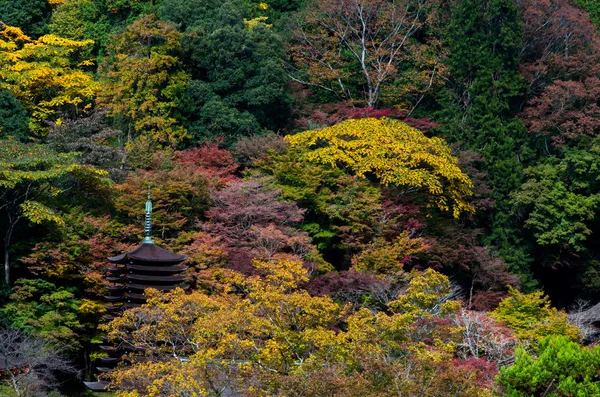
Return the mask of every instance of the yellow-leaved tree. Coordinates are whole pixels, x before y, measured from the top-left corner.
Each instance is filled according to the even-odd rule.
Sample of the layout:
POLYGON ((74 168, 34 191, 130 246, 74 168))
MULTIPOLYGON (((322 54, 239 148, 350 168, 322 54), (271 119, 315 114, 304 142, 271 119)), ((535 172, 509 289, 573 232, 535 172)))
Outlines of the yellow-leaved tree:
POLYGON ((458 217, 461 213, 473 213, 473 207, 467 200, 472 194, 473 185, 468 176, 459 169, 457 160, 444 140, 437 138, 428 138, 420 131, 402 122, 386 118, 365 118, 348 120, 322 129, 305 131, 286 138, 291 145, 308 149, 304 155, 305 160, 338 167, 343 167, 360 176, 375 175, 382 185, 399 187, 405 193, 417 191, 427 191, 432 204, 445 211, 451 211, 454 217, 458 217))
POLYGON ((87 73, 79 68, 89 66, 93 63, 88 60, 77 60, 77 51, 94 43, 90 40, 78 41, 66 39, 53 35, 45 35, 35 40, 27 36, 17 27, 7 26, 0 23, 0 88, 10 91, 22 104, 31 116, 30 130, 35 138, 45 135, 47 129, 43 123, 48 121, 57 122, 63 112, 74 116, 90 108, 98 86, 91 73, 87 73))
POLYGON ((455 342, 461 339, 461 330, 450 321, 460 307, 460 303, 447 299, 452 287, 446 276, 431 270, 411 273, 406 287, 385 311, 375 312, 365 308, 355 310, 326 296, 312 296, 300 286, 308 280, 308 271, 300 261, 282 257, 270 262, 255 261, 254 266, 262 272, 262 276, 248 276, 222 269, 213 275, 226 283, 222 292, 209 295, 201 291, 186 292, 179 290, 166 293, 147 289, 148 304, 128 310, 104 327, 114 344, 132 345, 144 351, 145 357, 125 357, 131 365, 121 365, 108 374, 118 397, 209 396, 240 395, 251 397, 281 396, 286 397, 342 396, 353 397, 374 397, 402 395, 407 397, 449 395, 461 397, 491 397, 490 381, 483 381, 481 370, 452 364, 455 342))

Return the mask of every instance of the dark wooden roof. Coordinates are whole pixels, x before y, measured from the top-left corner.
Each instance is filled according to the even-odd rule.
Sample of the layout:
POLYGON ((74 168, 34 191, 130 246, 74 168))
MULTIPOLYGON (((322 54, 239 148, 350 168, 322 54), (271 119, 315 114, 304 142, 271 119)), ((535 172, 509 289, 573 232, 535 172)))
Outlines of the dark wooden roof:
POLYGON ((146 301, 146 297, 145 296, 141 294, 129 293, 125 293, 125 297, 133 299, 142 300, 146 301))
POLYGON ((142 244, 131 251, 117 256, 108 258, 109 261, 115 263, 127 263, 129 259, 148 263, 179 263, 185 260, 187 257, 183 255, 176 254, 159 247, 154 244, 142 244))
POLYGON ((104 381, 101 381, 97 382, 84 382, 85 386, 89 388, 90 390, 99 392, 101 391, 105 391, 108 386, 109 386, 109 382, 104 381))
POLYGON ((114 364, 118 362, 119 360, 119 358, 113 357, 98 357, 98 359, 101 363, 106 364, 114 364))
POLYGON ((188 267, 183 265, 167 266, 152 266, 136 265, 126 264, 126 268, 131 270, 142 271, 170 273, 177 273, 185 271, 188 267))
POLYGON ((104 299, 107 301, 112 302, 116 302, 122 300, 123 296, 124 295, 120 295, 118 296, 104 296, 104 299))
POLYGON ((175 283, 184 281, 188 279, 188 276, 184 275, 165 275, 161 276, 149 275, 127 274, 125 276, 127 279, 141 281, 164 282, 171 282, 175 283))
POLYGON ((147 289, 152 288, 163 291, 170 291, 175 289, 178 288, 185 290, 189 288, 189 285, 185 284, 167 285, 155 285, 137 284, 130 283, 126 284, 127 288, 138 290, 143 290, 147 289))

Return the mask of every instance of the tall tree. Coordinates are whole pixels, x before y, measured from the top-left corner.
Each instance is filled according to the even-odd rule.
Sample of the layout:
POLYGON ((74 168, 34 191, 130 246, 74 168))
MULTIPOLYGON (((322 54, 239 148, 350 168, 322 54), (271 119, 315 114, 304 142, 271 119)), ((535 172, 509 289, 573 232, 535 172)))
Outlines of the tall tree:
POLYGON ((102 84, 97 103, 109 109, 113 117, 120 118, 129 142, 136 136, 144 136, 155 143, 176 146, 189 137, 187 130, 182 126, 177 118, 178 103, 189 78, 181 69, 179 58, 181 54, 181 34, 170 24, 159 20, 153 15, 145 15, 134 22, 121 33, 112 37, 111 43, 108 48, 109 53, 102 64, 99 71, 102 84))
POLYGON ((91 61, 79 58, 78 53, 81 49, 91 45, 92 41, 77 41, 61 38, 54 35, 45 35, 36 40, 27 36, 18 28, 5 25, 0 22, 0 88, 7 90, 20 101, 31 117, 31 131, 34 137, 41 137, 47 133, 46 121, 58 121, 64 112, 74 118, 90 108, 96 93, 97 85, 90 73, 86 73, 80 66, 91 65, 91 61))
POLYGON ((425 37, 428 20, 439 3, 435 0, 396 0, 392 1, 372 0, 363 1, 353 0, 312 0, 296 17, 292 29, 293 40, 290 47, 291 61, 289 68, 291 78, 296 81, 328 92, 340 99, 375 107, 382 99, 388 102, 393 101, 394 91, 412 90, 411 94, 427 91, 442 76, 438 43, 424 43, 417 40, 417 36, 425 37), (403 84, 393 90, 388 89, 395 78, 404 78, 403 84), (410 66, 414 67, 411 77, 407 70, 410 66))
POLYGON ((185 61, 191 80, 187 88, 185 116, 189 131, 196 139, 207 140, 220 136, 225 137, 225 145, 231 145, 240 137, 253 135, 282 128, 287 121, 289 101, 286 91, 287 79, 282 65, 284 54, 280 38, 263 18, 256 18, 256 11, 251 8, 249 3, 237 0, 220 1, 216 0, 166 0, 161 3, 159 14, 162 18, 177 24, 186 35, 184 41, 187 57, 185 61))
POLYGON ((502 256, 514 267, 521 267, 520 272, 527 272, 527 255, 517 248, 520 243, 511 223, 507 203, 507 194, 519 185, 522 179, 522 163, 526 151, 523 146, 526 138, 526 130, 522 123, 513 116, 518 97, 523 87, 523 81, 518 72, 518 52, 521 47, 521 27, 518 7, 514 0, 463 0, 450 2, 450 20, 445 35, 449 52, 448 63, 450 79, 446 98, 441 99, 445 109, 438 115, 443 125, 442 131, 451 142, 458 142, 463 149, 471 149, 484 156, 482 170, 487 173, 486 179, 492 191, 492 198, 497 201, 488 219, 482 220, 488 229, 488 242, 499 249, 502 256))
POLYGON ((39 224, 46 222, 62 223, 61 217, 48 205, 52 199, 65 191, 66 185, 59 183, 67 176, 73 176, 87 183, 93 184, 97 182, 105 183, 104 178, 107 173, 96 169, 90 166, 79 165, 75 160, 75 153, 69 154, 58 154, 53 152, 45 146, 36 144, 24 144, 9 140, 3 141, 0 147, 0 209, 4 214, 2 226, 5 282, 10 283, 10 261, 9 252, 14 231, 19 222, 24 219, 34 224, 39 224))

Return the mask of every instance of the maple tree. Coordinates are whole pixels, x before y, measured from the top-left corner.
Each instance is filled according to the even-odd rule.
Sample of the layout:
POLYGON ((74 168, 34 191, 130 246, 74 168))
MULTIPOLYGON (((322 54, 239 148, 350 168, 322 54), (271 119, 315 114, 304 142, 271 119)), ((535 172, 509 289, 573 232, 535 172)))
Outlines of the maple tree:
POLYGON ((91 40, 79 41, 66 39, 53 35, 45 35, 35 40, 25 35, 19 28, 0 24, 0 88, 8 90, 15 97, 20 100, 22 105, 28 112, 31 118, 30 130, 33 135, 39 137, 45 135, 46 129, 43 122, 60 120, 61 115, 65 113, 76 116, 90 108, 98 87, 91 74, 84 71, 80 67, 92 65, 91 61, 77 58, 78 51, 92 44, 91 40))
POLYGON ((107 173, 89 166, 81 165, 75 162, 75 154, 60 154, 54 153, 43 145, 31 144, 24 144, 13 141, 4 141, 0 147, 0 208, 5 216, 3 226, 4 237, 3 242, 5 283, 10 283, 10 267, 9 252, 15 228, 23 218, 36 225, 45 222, 64 223, 59 215, 50 207, 44 204, 51 198, 59 195, 65 190, 65 186, 58 183, 67 176, 72 176, 81 180, 89 186, 94 184, 105 185, 109 183, 105 178, 107 173))
MULTIPOLYGON (((155 236, 163 239, 174 237, 183 228, 192 224, 208 207, 209 200, 208 181, 202 170, 197 167, 181 166, 170 168, 159 168, 151 170, 138 170, 129 174, 125 181, 115 187, 120 193, 115 199, 115 208, 142 227, 143 221, 141 210, 146 200, 145 192, 150 188, 154 204, 153 211, 153 220, 155 236)), ((166 160, 166 156, 156 160, 166 160)))
POLYGON ((339 164, 364 177, 368 173, 374 174, 382 185, 395 185, 405 193, 423 190, 431 195, 433 204, 442 210, 449 211, 456 217, 465 212, 472 212, 472 208, 467 199, 472 193, 472 182, 459 168, 446 143, 441 138, 428 138, 419 131, 403 123, 390 119, 371 119, 350 120, 319 130, 307 131, 285 138, 294 146, 304 146, 310 149, 303 157, 307 160, 334 166, 339 164), (324 147, 316 146, 326 142, 324 147))

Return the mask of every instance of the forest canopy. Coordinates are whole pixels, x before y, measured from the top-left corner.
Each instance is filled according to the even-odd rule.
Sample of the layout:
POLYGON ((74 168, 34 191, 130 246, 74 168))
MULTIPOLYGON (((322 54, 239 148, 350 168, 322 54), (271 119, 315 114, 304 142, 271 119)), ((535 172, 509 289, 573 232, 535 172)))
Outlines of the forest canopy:
MULTIPOLYGON (((0 396, 87 396, 82 381, 106 382, 109 397, 246 396, 596 396, 600 374, 600 252, 598 248, 600 197, 600 5, 588 0, 0 0, 0 234, 2 259, 0 293, 0 396), (125 274, 107 260, 137 248, 143 240, 182 259, 165 265, 160 277, 182 281, 172 289, 136 273, 125 274), (130 299, 127 306, 116 301, 117 293, 130 299)), ((128 263, 142 273, 149 263, 128 263)))

